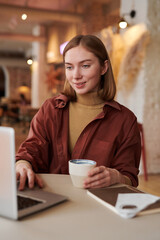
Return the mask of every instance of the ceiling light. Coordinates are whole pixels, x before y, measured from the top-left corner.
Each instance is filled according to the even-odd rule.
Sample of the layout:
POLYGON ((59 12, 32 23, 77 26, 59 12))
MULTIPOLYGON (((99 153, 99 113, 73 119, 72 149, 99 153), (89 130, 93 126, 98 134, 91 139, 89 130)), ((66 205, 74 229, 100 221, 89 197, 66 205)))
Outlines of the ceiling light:
POLYGON ((23 13, 21 17, 21 19, 25 21, 27 18, 27 14, 23 13))
POLYGON ((125 20, 125 16, 131 16, 129 17, 134 18, 136 14, 136 11, 135 10, 131 10, 131 11, 132 12, 123 14, 123 16, 119 22, 119 26, 121 29, 125 29, 128 25, 129 26, 128 22, 125 20))
POLYGON ((28 58, 27 60, 27 64, 30 65, 34 64, 33 63, 33 62, 32 58, 28 58))
POLYGON ((124 19, 125 18, 122 18, 119 23, 119 27, 122 29, 125 29, 126 28, 128 24, 127 23, 124 19))

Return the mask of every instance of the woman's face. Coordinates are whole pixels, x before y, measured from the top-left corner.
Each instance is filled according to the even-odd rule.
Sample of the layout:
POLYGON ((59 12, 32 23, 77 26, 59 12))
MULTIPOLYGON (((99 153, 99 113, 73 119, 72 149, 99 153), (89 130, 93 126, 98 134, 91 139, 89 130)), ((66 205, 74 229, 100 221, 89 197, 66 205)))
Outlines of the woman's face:
POLYGON ((87 50, 83 47, 79 45, 79 46, 73 48, 67 51, 65 55, 65 69, 66 77, 68 81, 74 90, 79 94, 83 94, 94 91, 97 91, 100 79, 101 79, 101 75, 103 75, 107 70, 108 66, 107 61, 105 62, 104 67, 101 66, 98 59, 94 54, 87 50))

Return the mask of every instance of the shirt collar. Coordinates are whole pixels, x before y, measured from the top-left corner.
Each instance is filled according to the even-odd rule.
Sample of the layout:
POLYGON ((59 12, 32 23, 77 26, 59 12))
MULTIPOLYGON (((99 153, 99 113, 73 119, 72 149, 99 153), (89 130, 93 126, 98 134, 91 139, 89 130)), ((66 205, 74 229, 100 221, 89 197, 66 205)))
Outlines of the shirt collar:
POLYGON ((106 101, 104 105, 107 106, 107 105, 117 109, 118 110, 122 111, 121 110, 121 108, 119 104, 119 103, 113 100, 111 101, 106 101))
MULTIPOLYGON (((56 97, 55 98, 55 108, 64 108, 69 100, 69 97, 65 96, 67 95, 61 94, 56 97)), ((118 110, 122 111, 121 110, 121 107, 120 106, 117 102, 113 100, 114 101, 106 101, 104 104, 104 106, 108 106, 107 105, 117 109, 118 110)))
POLYGON ((69 100, 70 99, 66 96, 62 94, 61 94, 56 97, 55 98, 55 108, 64 108, 69 100))

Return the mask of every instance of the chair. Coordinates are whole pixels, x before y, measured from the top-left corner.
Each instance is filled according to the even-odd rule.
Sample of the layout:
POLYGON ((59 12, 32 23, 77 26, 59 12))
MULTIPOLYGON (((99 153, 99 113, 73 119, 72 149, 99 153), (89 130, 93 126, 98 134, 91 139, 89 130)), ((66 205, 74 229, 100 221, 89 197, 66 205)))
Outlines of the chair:
POLYGON ((141 146, 142 150, 141 148, 142 153, 141 151, 142 155, 142 162, 143 164, 144 178, 146 182, 148 179, 147 169, 146 162, 146 156, 145 145, 144 136, 143 125, 140 123, 138 123, 138 125, 141 137, 141 146))
POLYGON ((33 108, 29 105, 21 105, 19 111, 19 118, 21 122, 22 123, 24 128, 23 129, 23 133, 25 133, 28 129, 30 125, 30 123, 35 114, 38 112, 39 108, 33 108))
POLYGON ((0 126, 1 124, 1 123, 3 115, 3 108, 0 107, 0 126))

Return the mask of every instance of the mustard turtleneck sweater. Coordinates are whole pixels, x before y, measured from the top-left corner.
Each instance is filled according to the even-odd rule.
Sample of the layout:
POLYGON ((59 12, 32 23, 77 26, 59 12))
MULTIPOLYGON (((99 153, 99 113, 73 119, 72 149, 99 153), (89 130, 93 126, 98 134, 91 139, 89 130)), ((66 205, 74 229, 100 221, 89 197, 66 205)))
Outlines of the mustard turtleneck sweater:
POLYGON ((104 105, 104 101, 97 96, 97 92, 92 92, 85 94, 81 95, 77 95, 77 101, 75 102, 70 102, 69 109, 69 149, 70 153, 72 153, 74 146, 78 138, 83 130, 88 124, 90 122, 102 111, 104 105))

